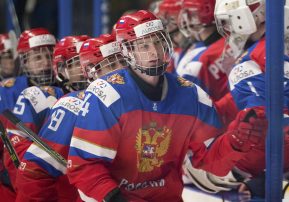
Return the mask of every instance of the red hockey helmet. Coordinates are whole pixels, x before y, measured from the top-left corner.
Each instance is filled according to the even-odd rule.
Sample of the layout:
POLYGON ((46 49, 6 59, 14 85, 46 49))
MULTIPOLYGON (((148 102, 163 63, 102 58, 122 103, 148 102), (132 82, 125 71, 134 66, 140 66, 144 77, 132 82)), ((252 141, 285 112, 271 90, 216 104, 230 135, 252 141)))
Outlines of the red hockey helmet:
POLYGON ((159 5, 159 10, 157 14, 156 15, 162 20, 163 24, 167 27, 167 31, 169 32, 174 29, 177 28, 177 23, 178 17, 182 7, 182 1, 178 0, 163 0, 159 5))
POLYGON ((58 75, 59 71, 58 67, 62 67, 64 66, 66 61, 76 56, 78 56, 80 47, 81 47, 82 43, 88 39, 90 38, 86 35, 81 35, 83 36, 68 36, 61 39, 55 46, 53 54, 53 66, 55 74, 56 75, 58 75))
POLYGON ((81 67, 83 72, 86 78, 90 80, 94 80, 108 73, 121 68, 126 65, 122 55, 121 56, 121 51, 119 43, 115 39, 115 35, 107 34, 103 34, 96 38, 90 39, 83 43, 80 49, 80 54, 79 52, 81 67))
POLYGON ((159 75, 163 74, 171 58, 172 52, 172 44, 169 36, 165 30, 161 21, 155 15, 148 11, 141 10, 134 13, 125 15, 120 18, 117 23, 116 28, 116 37, 117 41, 121 43, 122 51, 123 55, 132 68, 136 69, 148 75, 153 76, 159 75), (158 49, 159 53, 154 53, 149 50, 144 50, 144 46, 149 47, 156 46, 156 43, 158 47, 154 47, 155 50, 158 49), (149 65, 146 61, 150 60, 150 55, 157 55, 158 57, 153 59, 154 63, 154 65, 152 61, 149 65))
POLYGON ((140 11, 122 16, 118 21, 115 28, 116 32, 116 37, 117 41, 121 43, 124 41, 134 40, 140 37, 150 33, 162 30, 164 30, 162 23, 155 15, 148 11, 142 10, 140 10, 140 11), (140 26, 147 26, 148 28, 152 27, 152 29, 148 29, 147 33, 142 31, 140 26))
POLYGON ((86 80, 84 77, 80 67, 79 56, 79 51, 82 44, 85 40, 89 39, 90 38, 86 35, 83 35, 79 36, 69 36, 65 37, 59 41, 56 45, 54 49, 53 58, 53 68, 57 79, 61 82, 68 82, 64 85, 68 85, 70 86, 76 90, 81 90, 85 88, 87 84, 86 80))
POLYGON ((192 36, 196 33, 193 32, 200 32, 199 27, 196 30, 195 26, 203 26, 201 27, 207 26, 213 24, 214 20, 214 14, 215 0, 183 0, 182 8, 179 16, 178 25, 183 34, 188 37, 192 36))
POLYGON ((28 77, 32 81, 39 85, 51 85, 54 81, 53 71, 52 64, 52 56, 53 48, 56 42, 55 38, 47 29, 41 28, 34 28, 36 29, 27 30, 23 32, 20 36, 17 49, 20 57, 20 62, 24 72, 28 77))
POLYGON ((43 28, 36 28, 28 30, 27 30, 23 32, 20 36, 18 44, 17 50, 20 54, 23 53, 24 53, 32 49, 32 48, 44 46, 53 46, 56 44, 56 40, 55 38, 47 29, 43 28))

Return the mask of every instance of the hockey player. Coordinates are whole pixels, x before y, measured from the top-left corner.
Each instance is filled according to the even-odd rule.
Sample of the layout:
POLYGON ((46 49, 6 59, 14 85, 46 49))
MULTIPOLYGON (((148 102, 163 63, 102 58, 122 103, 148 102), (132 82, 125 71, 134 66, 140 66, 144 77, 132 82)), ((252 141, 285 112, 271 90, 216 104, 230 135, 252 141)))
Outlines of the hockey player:
MULTIPOLYGON (((54 78, 52 66, 52 52, 56 41, 53 35, 51 35, 45 28, 36 28, 30 30, 24 31, 20 36, 17 50, 19 54, 20 58, 21 67, 29 80, 29 87, 23 90, 19 96, 14 107, 13 112, 25 124, 32 130, 37 133, 41 126, 44 122, 45 118, 51 107, 55 102, 59 98, 64 94, 60 88, 48 86, 54 84, 54 78)), ((30 144, 30 142, 25 134, 8 121, 5 124, 10 139, 20 159, 21 159, 25 151, 30 144)), ((10 158, 7 150, 4 150, 4 159, 5 166, 8 170, 12 184, 15 189, 15 180, 16 170, 10 158)))
MULTIPOLYGON (((23 89, 24 89, 28 86, 26 77, 18 75, 19 71, 19 67, 15 63, 16 54, 13 49, 16 49, 17 44, 14 44, 12 39, 10 38, 8 34, 0 34, 0 77, 1 81, 0 88, 0 112, 6 109, 13 109, 17 98, 23 89)), ((3 162, 3 151, 4 147, 1 139, 0 140, 0 195, 2 196, 2 200, 7 201, 14 201, 15 199, 14 193, 11 190, 10 182, 8 176, 7 171, 4 167, 3 162)), ((0 116, 0 120, 3 121, 3 117, 0 116)))
MULTIPOLYGON (((18 192, 16 201, 22 202, 27 201, 81 201, 78 197, 76 189, 68 183, 66 175, 66 168, 55 160, 44 151, 32 143, 26 152, 22 161, 22 167, 18 170, 17 183, 18 192)), ((72 80, 76 77, 68 73, 70 72, 80 72, 80 66, 86 78, 90 80, 93 80, 117 69, 123 67, 119 44, 115 41, 115 37, 109 34, 105 34, 95 38, 89 39, 83 43, 78 56, 74 42, 79 41, 76 37, 66 37, 55 47, 54 55, 55 71, 59 74, 60 68, 67 69, 63 72, 68 72, 65 77, 69 83, 78 84, 72 80), (62 58, 64 61, 58 65, 59 58, 62 58), (61 45, 62 41, 65 44, 61 45)), ((53 107, 47 120, 40 131, 39 134, 52 148, 67 159, 69 146, 77 114, 81 117, 86 115, 89 108, 89 102, 83 105, 84 89, 80 87, 85 85, 74 85, 78 87, 78 91, 72 92, 59 99, 53 107)), ((83 84, 83 80, 77 83, 83 84)))
POLYGON ((65 37, 58 42, 55 47, 53 53, 53 64, 54 74, 56 75, 56 79, 64 89, 66 94, 76 90, 81 90, 87 87, 87 82, 84 76, 80 67, 79 52, 82 45, 84 41, 88 40, 90 37, 86 35, 82 35, 78 36, 69 36, 65 37))
POLYGON ((200 83, 204 90, 206 90, 213 100, 216 101, 224 96, 229 91, 227 85, 227 73, 234 61, 230 61, 225 67, 223 63, 224 57, 228 62, 232 55, 232 52, 229 48, 224 51, 225 41, 218 33, 214 21, 214 12, 215 0, 184 0, 183 3, 179 21, 180 30, 188 37, 193 37, 204 44, 204 47, 201 46, 187 53, 180 62, 177 68, 178 75, 192 80, 196 83, 200 83))
POLYGON ((251 117, 247 123, 244 119, 247 115, 247 111, 242 111, 232 125, 231 130, 216 140, 208 151, 203 142, 211 137, 215 137, 218 133, 219 122, 211 100, 201 88, 184 79, 165 72, 169 59, 171 48, 170 38, 164 30, 161 21, 148 11, 141 10, 132 14, 123 16, 118 21, 116 27, 116 36, 121 45, 123 54, 129 64, 128 68, 117 71, 91 83, 86 92, 85 99, 90 105, 86 117, 78 116, 70 146, 69 157, 70 165, 68 171, 69 181, 78 188, 84 201, 175 201, 181 201, 181 194, 183 187, 181 177, 183 160, 188 148, 195 152, 192 161, 194 166, 203 168, 219 175, 225 175, 239 159, 243 157, 253 146, 262 143, 266 129, 259 126, 265 123, 262 114, 257 114, 256 118, 251 117))
POLYGON ((184 36, 180 31, 177 25, 177 22, 178 18, 181 8, 181 1, 177 0, 162 0, 158 6, 158 11, 156 14, 157 17, 161 19, 164 26, 166 30, 169 34, 171 38, 173 45, 173 52, 172 59, 169 65, 168 66, 167 71, 175 73, 178 62, 183 49, 185 49, 193 43, 193 40, 187 40, 184 36))
POLYGON ((0 96, 1 97, 0 102, 0 112, 1 112, 6 109, 13 109, 14 106, 16 102, 16 100, 23 89, 24 90, 27 86, 28 88, 28 84, 26 76, 19 76, 20 70, 16 63, 15 56, 14 57, 15 54, 13 50, 13 45, 17 45, 18 44, 13 44, 12 39, 10 39, 8 34, 0 34, 0 75, 1 79, 0 96))

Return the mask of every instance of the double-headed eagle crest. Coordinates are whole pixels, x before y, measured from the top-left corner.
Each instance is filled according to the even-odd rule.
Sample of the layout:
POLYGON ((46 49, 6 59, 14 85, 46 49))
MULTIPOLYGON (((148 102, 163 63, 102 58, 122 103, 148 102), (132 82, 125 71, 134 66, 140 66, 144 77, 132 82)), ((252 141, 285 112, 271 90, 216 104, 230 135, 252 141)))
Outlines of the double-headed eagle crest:
POLYGON ((150 123, 150 127, 147 129, 139 129, 136 139, 137 162, 137 167, 140 173, 141 172, 148 172, 152 171, 155 167, 159 167, 163 164, 164 160, 162 159, 167 152, 170 144, 172 132, 173 131, 165 126, 162 128, 157 128, 155 122, 151 122, 153 123, 150 123))

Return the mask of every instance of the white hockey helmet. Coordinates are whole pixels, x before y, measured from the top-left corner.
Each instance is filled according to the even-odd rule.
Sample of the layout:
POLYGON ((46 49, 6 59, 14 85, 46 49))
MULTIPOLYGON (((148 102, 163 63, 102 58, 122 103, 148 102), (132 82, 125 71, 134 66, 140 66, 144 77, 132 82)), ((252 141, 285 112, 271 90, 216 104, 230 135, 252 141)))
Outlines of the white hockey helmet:
POLYGON ((257 31, 261 24, 265 22, 265 0, 217 0, 215 8, 215 20, 218 31, 222 36, 226 37, 230 46, 234 52, 234 56, 237 57, 243 52, 243 49, 249 37, 257 31))

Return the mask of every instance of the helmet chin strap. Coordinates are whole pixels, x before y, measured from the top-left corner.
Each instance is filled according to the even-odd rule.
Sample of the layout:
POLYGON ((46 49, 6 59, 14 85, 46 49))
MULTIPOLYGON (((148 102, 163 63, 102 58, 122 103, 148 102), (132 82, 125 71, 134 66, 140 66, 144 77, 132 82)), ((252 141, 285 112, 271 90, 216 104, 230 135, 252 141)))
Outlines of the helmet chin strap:
POLYGON ((137 65, 136 64, 134 68, 142 73, 147 75, 150 76, 159 76, 163 75, 166 69, 167 65, 168 64, 164 64, 156 67, 150 68, 148 68, 137 65))

